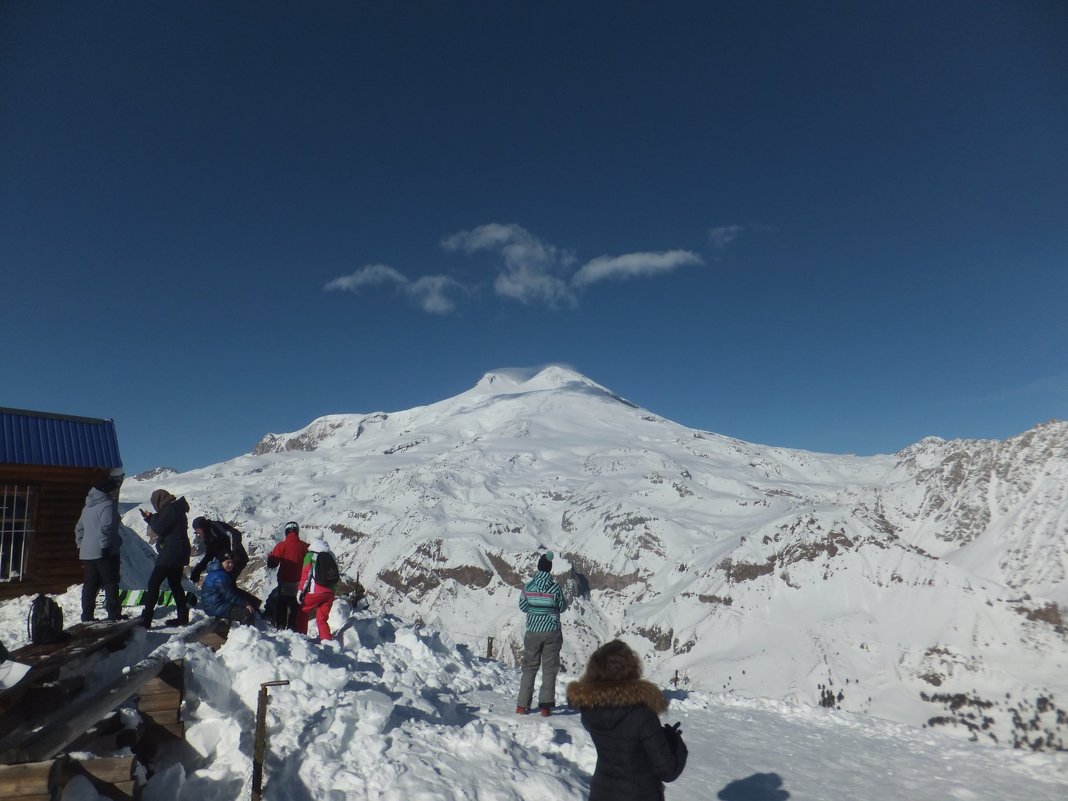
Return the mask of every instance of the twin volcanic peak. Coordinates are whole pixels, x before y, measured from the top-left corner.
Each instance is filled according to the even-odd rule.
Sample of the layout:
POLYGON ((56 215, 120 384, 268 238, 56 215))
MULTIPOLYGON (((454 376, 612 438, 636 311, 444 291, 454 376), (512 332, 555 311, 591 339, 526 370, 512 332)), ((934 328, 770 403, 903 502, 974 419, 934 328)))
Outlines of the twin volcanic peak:
MULTIPOLYGON (((573 600, 564 618, 566 666, 577 672, 594 646, 619 635, 641 651, 651 677, 689 687, 827 705, 921 725, 946 725, 981 740, 1054 748, 1068 740, 1068 718, 1057 704, 1068 697, 1068 648, 1060 609, 1067 603, 1068 424, 1054 421, 1002 442, 924 440, 896 454, 860 457, 771 448, 680 426, 630 402, 569 368, 554 366, 538 370, 495 370, 455 397, 407 411, 325 415, 295 433, 266 435, 252 453, 202 469, 123 485, 124 501, 162 486, 187 497, 195 513, 228 519, 244 530, 254 550, 266 551, 287 519, 299 519, 306 536, 327 538, 350 574, 359 573, 377 609, 430 624, 483 653, 488 636, 507 660, 518 655, 524 630, 515 595, 544 548, 556 551, 555 571, 573 600)), ((251 578, 266 593, 273 579, 261 570, 251 578)))

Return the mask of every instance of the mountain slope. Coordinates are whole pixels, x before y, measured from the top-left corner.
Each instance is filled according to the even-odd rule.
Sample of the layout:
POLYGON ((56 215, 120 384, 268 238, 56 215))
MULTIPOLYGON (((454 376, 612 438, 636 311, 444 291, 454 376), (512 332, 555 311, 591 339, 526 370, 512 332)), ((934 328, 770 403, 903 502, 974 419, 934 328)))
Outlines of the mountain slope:
MULTIPOLYGON (((686 686, 837 707, 915 724, 934 719, 973 736, 1032 747, 1062 747, 1068 738, 1066 715, 1051 699, 1063 696, 1068 650, 1058 604, 1068 602, 1063 576, 1068 562, 1064 489, 1068 484, 1068 423, 1050 423, 1001 443, 927 439, 893 456, 836 456, 755 445, 668 422, 573 371, 554 366, 538 372, 494 371, 461 395, 405 412, 323 416, 298 432, 267 436, 246 456, 163 480, 127 482, 123 500, 144 500, 157 485, 188 496, 195 513, 230 519, 245 530, 256 552, 264 553, 286 519, 300 520, 306 537, 324 536, 341 556, 343 570, 360 573, 377 603, 403 618, 430 622, 481 651, 492 636, 497 650, 518 654, 523 630, 514 592, 533 569, 537 551, 551 547, 558 555, 554 568, 574 602, 566 617, 565 661, 576 667, 599 641, 622 634, 642 652, 651 672, 664 680, 677 674, 686 686)), ((126 523, 142 528, 133 512, 126 523)))

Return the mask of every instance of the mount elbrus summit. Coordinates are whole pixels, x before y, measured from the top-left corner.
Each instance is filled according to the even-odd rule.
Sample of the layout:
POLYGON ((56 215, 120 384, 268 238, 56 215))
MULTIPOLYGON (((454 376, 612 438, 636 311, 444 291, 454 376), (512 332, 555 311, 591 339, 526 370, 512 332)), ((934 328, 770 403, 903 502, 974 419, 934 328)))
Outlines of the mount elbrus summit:
MULTIPOLYGON (((1049 422, 1004 441, 923 440, 893 455, 857 457, 766 447, 678 425, 632 403, 574 371, 554 366, 538 371, 495 371, 455 398, 401 412, 327 415, 290 434, 269 434, 247 455, 183 474, 163 470, 123 485, 123 501, 143 502, 158 486, 187 497, 194 513, 231 521, 247 534, 251 587, 266 592, 273 580, 259 561, 288 519, 300 521, 305 538, 326 538, 350 577, 358 572, 377 610, 426 623, 482 653, 490 636, 506 661, 521 652, 523 618, 517 607, 517 590, 534 570, 539 549, 555 551, 554 572, 572 601, 563 618, 565 669, 577 674, 595 646, 619 635, 641 652, 651 678, 663 684, 834 707, 917 725, 942 725, 979 740, 1030 748, 1066 748, 1068 738, 1068 640, 1062 611, 1068 603, 1068 422, 1049 422)), ((144 527, 133 510, 123 520, 138 534, 144 527)))

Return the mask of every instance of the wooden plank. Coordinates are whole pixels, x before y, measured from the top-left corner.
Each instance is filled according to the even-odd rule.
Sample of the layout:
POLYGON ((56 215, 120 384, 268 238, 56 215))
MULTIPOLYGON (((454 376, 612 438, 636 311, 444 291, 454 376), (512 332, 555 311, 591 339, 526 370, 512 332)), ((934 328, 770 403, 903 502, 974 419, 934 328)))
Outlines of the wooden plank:
POLYGON ((168 699, 160 700, 139 699, 137 706, 140 713, 153 716, 158 719, 164 719, 168 714, 175 719, 179 718, 180 707, 181 703, 180 700, 172 700, 168 699))
POLYGON ((36 667, 51 664, 62 664, 85 656, 101 648, 127 639, 138 620, 131 619, 111 623, 99 622, 94 624, 79 623, 64 629, 65 639, 59 643, 47 644, 30 644, 10 653, 11 659, 36 667))
POLYGON ((59 788, 66 757, 38 762, 0 766, 0 798, 6 799, 41 794, 47 799, 52 791, 59 788))
POLYGON ((98 794, 114 801, 131 801, 135 796, 135 783, 133 779, 135 767, 133 755, 120 757, 100 758, 72 761, 64 774, 64 785, 76 775, 86 776, 98 794))
POLYGON ((184 696, 184 665, 180 660, 167 665, 158 676, 145 684, 138 696, 137 707, 142 716, 153 725, 157 732, 165 732, 175 739, 184 739, 184 724, 180 717, 181 706, 184 696))
POLYGON ((223 635, 215 631, 211 631, 204 634, 198 641, 213 651, 217 651, 226 641, 226 637, 223 635))
POLYGON ((77 767, 77 772, 81 772, 90 777, 109 784, 132 781, 134 769, 134 756, 124 756, 86 759, 82 760, 73 760, 71 764, 77 767))

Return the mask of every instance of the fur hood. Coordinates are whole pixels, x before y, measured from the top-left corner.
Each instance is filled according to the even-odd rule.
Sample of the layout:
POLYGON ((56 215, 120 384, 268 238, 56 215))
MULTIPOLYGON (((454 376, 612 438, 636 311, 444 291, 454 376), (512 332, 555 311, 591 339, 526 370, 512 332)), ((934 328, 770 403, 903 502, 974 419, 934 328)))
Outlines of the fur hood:
POLYGON ((589 708, 616 708, 638 706, 646 706, 659 715, 667 709, 667 701, 661 689, 649 681, 640 679, 624 681, 572 681, 567 688, 567 701, 571 707, 580 709, 589 708))

